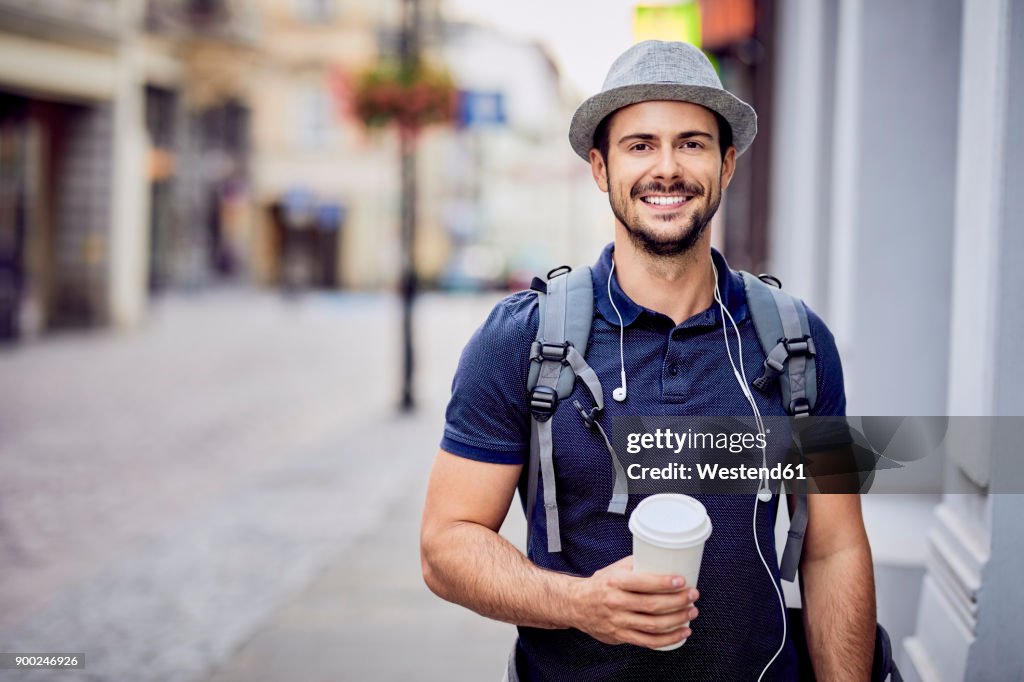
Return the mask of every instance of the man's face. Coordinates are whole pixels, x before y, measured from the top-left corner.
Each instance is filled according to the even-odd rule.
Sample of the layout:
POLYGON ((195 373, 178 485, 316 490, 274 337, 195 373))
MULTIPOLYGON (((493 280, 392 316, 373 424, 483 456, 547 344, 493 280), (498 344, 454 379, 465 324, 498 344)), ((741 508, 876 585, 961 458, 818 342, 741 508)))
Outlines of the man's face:
POLYGON ((593 176, 602 191, 608 192, 613 213, 636 247, 654 256, 673 256, 687 252, 697 243, 719 207, 722 191, 731 182, 735 161, 735 148, 730 146, 723 158, 719 148, 717 123, 713 114, 703 107, 691 103, 668 101, 650 101, 632 105, 616 111, 608 124, 609 142, 607 160, 595 148, 589 153, 593 176))

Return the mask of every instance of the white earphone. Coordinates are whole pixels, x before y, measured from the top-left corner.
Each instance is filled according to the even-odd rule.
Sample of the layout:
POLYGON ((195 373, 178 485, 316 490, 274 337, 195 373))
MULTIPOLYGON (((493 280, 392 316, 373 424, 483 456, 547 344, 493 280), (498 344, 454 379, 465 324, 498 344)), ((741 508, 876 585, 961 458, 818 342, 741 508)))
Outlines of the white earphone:
POLYGON ((624 325, 622 316, 614 302, 611 289, 611 282, 615 267, 614 259, 612 259, 611 266, 607 282, 607 291, 609 300, 619 320, 620 336, 619 342, 620 360, 620 369, 621 385, 612 392, 613 399, 617 402, 624 402, 627 397, 627 384, 624 360, 624 325))

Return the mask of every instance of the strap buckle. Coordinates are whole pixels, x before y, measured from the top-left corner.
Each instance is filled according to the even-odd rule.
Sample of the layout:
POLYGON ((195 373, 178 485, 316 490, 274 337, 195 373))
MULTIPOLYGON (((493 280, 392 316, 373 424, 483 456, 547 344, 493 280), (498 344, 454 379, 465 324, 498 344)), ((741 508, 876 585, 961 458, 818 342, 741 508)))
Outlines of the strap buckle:
POLYGON ((752 383, 756 388, 764 393, 768 393, 776 379, 785 371, 785 363, 793 356, 816 356, 816 351, 813 339, 808 335, 795 338, 780 338, 774 348, 767 355, 763 365, 764 369, 761 375, 752 383))
POLYGON ((548 361, 558 362, 564 365, 568 363, 567 358, 569 347, 572 345, 567 341, 560 344, 544 342, 545 341, 535 341, 532 355, 532 359, 539 362, 548 361))
POLYGON ((815 356, 816 352, 813 340, 809 335, 805 335, 794 339, 785 338, 778 340, 785 347, 788 356, 815 356))
POLYGON ((789 408, 789 413, 798 418, 809 416, 810 408, 809 400, 805 397, 800 397, 790 401, 789 408))
POLYGON ((596 418, 600 412, 600 408, 595 405, 588 411, 582 406, 578 400, 574 400, 573 404, 582 418, 585 425, 591 429, 594 427, 596 418))
POLYGON ((530 406, 531 414, 539 421, 545 421, 551 418, 557 407, 559 399, 557 392, 554 388, 547 386, 540 385, 535 387, 530 394, 530 406))
POLYGON ((764 366, 766 370, 765 374, 769 381, 770 380, 781 374, 784 368, 784 363, 777 360, 770 355, 765 358, 764 366))

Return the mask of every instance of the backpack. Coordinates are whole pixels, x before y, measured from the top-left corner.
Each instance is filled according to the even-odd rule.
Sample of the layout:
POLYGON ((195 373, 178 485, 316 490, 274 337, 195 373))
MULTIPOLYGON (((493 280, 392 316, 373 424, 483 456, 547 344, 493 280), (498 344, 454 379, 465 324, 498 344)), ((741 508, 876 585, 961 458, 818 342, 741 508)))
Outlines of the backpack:
MULTIPOLYGON (((594 403, 588 410, 576 399, 571 404, 589 428, 598 430, 608 450, 615 476, 608 512, 625 515, 629 497, 626 473, 597 417, 604 409, 604 393, 599 379, 584 357, 594 316, 594 288, 589 265, 574 270, 565 264, 548 272, 547 281, 535 277, 529 289, 537 293, 540 317, 536 339, 530 346, 526 391, 529 401, 530 423, 529 458, 526 483, 527 547, 532 533, 530 518, 537 504, 538 477, 544 477, 544 510, 547 524, 549 552, 561 552, 551 429, 551 421, 560 400, 569 396, 578 378, 583 382, 594 403)), ((760 376, 752 382, 758 390, 768 395, 778 387, 787 414, 798 419, 809 416, 817 399, 817 370, 814 358, 816 353, 805 306, 802 300, 783 292, 779 280, 770 275, 740 271, 747 305, 766 359, 760 376)), ((807 528, 807 494, 796 488, 794 508, 779 570, 781 580, 795 582, 807 528)), ((894 660, 888 632, 877 623, 871 679, 903 682, 894 660)), ((786 615, 797 651, 800 680, 815 680, 799 609, 789 608, 786 615)), ((508 679, 517 679, 513 657, 509 665, 508 679)))
MULTIPOLYGON (((628 500, 627 476, 605 431, 597 419, 604 407, 603 390, 599 379, 584 357, 588 344, 594 308, 591 268, 586 266, 576 269, 561 265, 548 273, 546 281, 535 277, 530 287, 538 297, 539 321, 536 337, 531 346, 527 391, 531 416, 531 442, 527 473, 527 543, 529 547, 539 477, 543 478, 548 552, 561 552, 551 427, 551 419, 560 401, 571 395, 577 379, 583 382, 594 403, 587 409, 576 399, 572 405, 587 426, 599 432, 609 453, 616 476, 607 510, 624 516, 628 500)), ((788 415, 798 418, 806 417, 814 408, 817 396, 816 353, 804 302, 782 291, 778 278, 741 272, 750 315, 765 356, 761 375, 751 383, 762 393, 771 394, 778 387, 788 415)), ((795 501, 788 535, 780 566, 780 577, 792 583, 796 577, 808 520, 806 493, 798 489, 791 492, 795 501)), ((877 623, 872 680, 903 681, 893 659, 889 635, 881 625, 877 623)), ((799 609, 787 609, 787 620, 798 655, 799 680, 815 680, 799 609)), ((505 678, 515 681, 514 649, 505 678)))
MULTIPOLYGON (((604 429, 596 418, 604 408, 603 389, 597 376, 584 358, 591 328, 594 308, 591 269, 587 266, 576 269, 562 266, 549 272, 546 281, 535 277, 531 288, 538 296, 539 320, 536 338, 531 347, 527 389, 531 418, 531 444, 527 472, 527 513, 532 514, 535 508, 538 480, 542 476, 548 551, 554 553, 561 550, 552 444, 551 419, 560 401, 572 393, 577 378, 583 381, 593 401, 588 409, 575 400, 573 406, 588 427, 599 432, 609 452, 615 474, 612 497, 607 507, 610 513, 624 514, 628 500, 628 483, 624 470, 604 429)), ((795 417, 806 417, 814 407, 817 396, 815 349, 810 333, 806 309, 800 300, 782 291, 777 278, 741 272, 750 313, 759 341, 766 356, 761 375, 751 383, 760 391, 769 394, 778 387, 788 414, 795 417)), ((791 582, 795 579, 807 524, 807 494, 797 491, 791 523, 780 570, 783 578, 791 582)))

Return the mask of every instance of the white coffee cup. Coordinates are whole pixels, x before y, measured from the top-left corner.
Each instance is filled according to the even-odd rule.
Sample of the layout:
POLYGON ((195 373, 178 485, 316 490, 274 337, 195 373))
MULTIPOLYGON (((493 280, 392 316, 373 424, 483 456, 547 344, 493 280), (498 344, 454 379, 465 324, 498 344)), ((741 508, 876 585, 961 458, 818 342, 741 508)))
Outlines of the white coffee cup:
MULTIPOLYGON (((634 572, 680 575, 685 578, 687 588, 696 587, 705 543, 712 531, 712 526, 705 508, 700 502, 690 496, 679 494, 656 494, 648 497, 640 502, 630 517, 629 528, 633 535, 633 560, 634 572)), ((678 643, 657 649, 661 651, 673 650, 685 643, 685 639, 678 643)))

